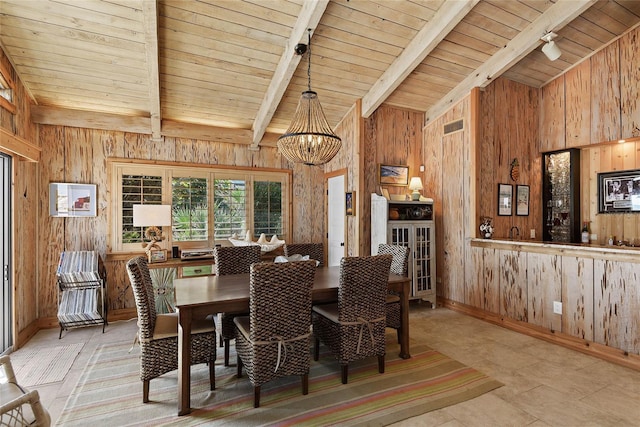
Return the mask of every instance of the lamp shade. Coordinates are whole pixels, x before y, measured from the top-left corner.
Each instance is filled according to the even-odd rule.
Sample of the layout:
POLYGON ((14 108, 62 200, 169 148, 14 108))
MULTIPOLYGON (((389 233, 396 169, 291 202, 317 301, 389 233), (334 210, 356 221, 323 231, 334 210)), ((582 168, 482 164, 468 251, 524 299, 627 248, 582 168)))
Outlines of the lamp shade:
POLYGON ((422 190, 424 188, 420 177, 412 177, 409 184, 409 189, 414 191, 418 190, 422 190))
POLYGON ((542 48, 542 52, 546 55, 549 60, 554 61, 556 60, 560 57, 562 53, 558 46, 556 45, 554 41, 550 40, 552 41, 547 42, 542 48))
POLYGON ((137 227, 152 226, 170 226, 172 222, 171 205, 154 205, 146 204, 144 205, 133 205, 133 226, 137 227))

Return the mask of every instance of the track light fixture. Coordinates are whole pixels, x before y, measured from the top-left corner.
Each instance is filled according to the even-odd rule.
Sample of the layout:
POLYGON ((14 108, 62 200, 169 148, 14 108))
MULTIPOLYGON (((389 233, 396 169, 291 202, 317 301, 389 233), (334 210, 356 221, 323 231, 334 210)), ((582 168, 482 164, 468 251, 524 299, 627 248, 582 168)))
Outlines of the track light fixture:
POLYGON ((540 38, 547 43, 542 47, 542 52, 546 55, 549 60, 554 61, 560 57, 562 53, 558 46, 557 46, 553 40, 558 35, 553 32, 549 32, 540 38))

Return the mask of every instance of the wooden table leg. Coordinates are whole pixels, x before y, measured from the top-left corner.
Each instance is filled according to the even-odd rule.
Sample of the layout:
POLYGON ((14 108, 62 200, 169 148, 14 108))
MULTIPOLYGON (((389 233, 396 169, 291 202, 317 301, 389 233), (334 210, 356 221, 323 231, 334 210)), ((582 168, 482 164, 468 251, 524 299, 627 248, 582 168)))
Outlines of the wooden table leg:
POLYGON ((401 317, 400 356, 401 358, 406 359, 410 358, 409 339, 409 305, 410 285, 410 281, 408 280, 403 283, 402 290, 400 293, 401 317))
POLYGON ((180 416, 189 414, 191 412, 190 403, 190 378, 191 356, 190 347, 191 349, 191 335, 192 313, 188 308, 178 309, 178 402, 178 415, 180 416))

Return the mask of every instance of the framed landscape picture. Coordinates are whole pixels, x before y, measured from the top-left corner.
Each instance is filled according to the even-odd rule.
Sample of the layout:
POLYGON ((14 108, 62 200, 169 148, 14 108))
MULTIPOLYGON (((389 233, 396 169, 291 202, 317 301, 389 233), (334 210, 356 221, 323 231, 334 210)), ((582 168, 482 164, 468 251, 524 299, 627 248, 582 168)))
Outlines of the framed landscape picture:
POLYGON ((409 179, 409 166, 403 165, 389 165, 379 164, 379 185, 403 186, 407 186, 409 179))

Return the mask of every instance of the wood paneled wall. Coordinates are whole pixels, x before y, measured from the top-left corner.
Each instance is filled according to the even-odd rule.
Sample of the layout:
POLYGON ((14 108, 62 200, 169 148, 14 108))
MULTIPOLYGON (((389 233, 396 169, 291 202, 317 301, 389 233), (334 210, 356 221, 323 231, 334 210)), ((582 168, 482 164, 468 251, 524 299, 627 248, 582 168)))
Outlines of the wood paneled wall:
POLYGON ((597 184, 597 173, 640 168, 640 142, 612 143, 618 140, 640 137, 640 42, 640 28, 636 28, 580 64, 554 80, 541 89, 540 130, 540 151, 544 152, 576 147, 581 148, 581 219, 590 223, 591 233, 597 234, 596 244, 605 244, 611 234, 620 240, 634 240, 640 237, 640 214, 598 214, 597 184))
POLYGON ((425 173, 423 177, 425 188, 429 189, 428 195, 434 199, 436 247, 436 291, 438 296, 458 301, 464 301, 468 298, 474 298, 474 282, 466 279, 468 273, 466 268, 467 258, 471 256, 466 240, 470 237, 471 224, 475 209, 475 196, 471 184, 473 164, 471 158, 472 149, 470 143, 475 124, 471 123, 471 104, 470 97, 466 97, 441 116, 425 126, 423 130, 423 139, 425 158, 425 173), (444 125, 460 119, 464 120, 464 129, 447 135, 444 134, 444 125))
MULTIPOLYGON (((38 164, 13 157, 12 165, 13 183, 12 191, 13 219, 12 228, 14 232, 12 236, 13 252, 13 296, 19 307, 13 320, 14 344, 18 347, 28 340, 37 330, 34 326, 38 316, 39 279, 37 273, 37 246, 43 241, 37 233, 36 225, 38 197, 38 164)), ((30 120, 31 101, 27 92, 4 52, 0 48, 0 61, 14 83, 14 103, 16 110, 14 114, 0 107, 0 127, 8 132, 21 138, 38 147, 37 126, 32 124, 30 120)))
MULTIPOLYGON (((166 138, 161 142, 152 141, 148 135, 58 126, 41 126, 40 134, 43 150, 38 176, 39 184, 37 212, 38 216, 39 241, 37 269, 39 274, 38 318, 51 322, 56 318, 57 298, 55 283, 55 272, 60 252, 66 250, 97 250, 104 258, 110 249, 107 243, 109 190, 107 183, 107 158, 121 158, 155 160, 208 164, 220 164, 249 167, 287 168, 289 164, 280 156, 276 148, 264 147, 257 151, 251 151, 240 145, 179 138, 166 138), (93 183, 98 184, 98 216, 94 218, 51 218, 48 214, 48 186, 49 182, 70 182, 93 183)), ((297 166, 293 167, 293 241, 322 241, 324 224, 322 169, 297 166)), ((131 309, 135 307, 123 261, 107 262, 108 310, 131 309)))
MULTIPOLYGON (((481 217, 492 217, 494 226, 494 238, 508 238, 510 227, 517 226, 520 231, 520 238, 530 239, 530 230, 534 229, 537 239, 542 238, 541 203, 542 192, 541 165, 541 156, 538 149, 538 134, 539 90, 505 79, 499 78, 484 89, 480 94, 479 136, 476 152, 477 224, 481 217), (512 185, 515 199, 516 185, 528 185, 530 190, 529 216, 517 216, 514 207, 512 216, 497 216, 497 189, 499 183, 512 185), (511 163, 515 158, 519 162, 519 177, 516 182, 510 177, 511 163)), ((478 229, 472 234, 476 237, 481 237, 478 229)))
MULTIPOLYGON (((382 105, 368 118, 364 120, 364 160, 365 174, 363 178, 364 194, 367 205, 365 209, 367 210, 366 222, 370 225, 370 193, 379 193, 378 164, 403 165, 409 165, 409 177, 418 176, 422 179, 424 188, 421 192, 424 197, 432 197, 432 193, 435 189, 425 183, 425 173, 420 171, 420 166, 425 164, 426 160, 423 149, 423 134, 424 114, 417 112, 382 105)), ((370 254, 370 228, 361 238, 363 254, 370 254)), ((407 187, 385 186, 390 194, 406 194, 410 193, 407 187)))

